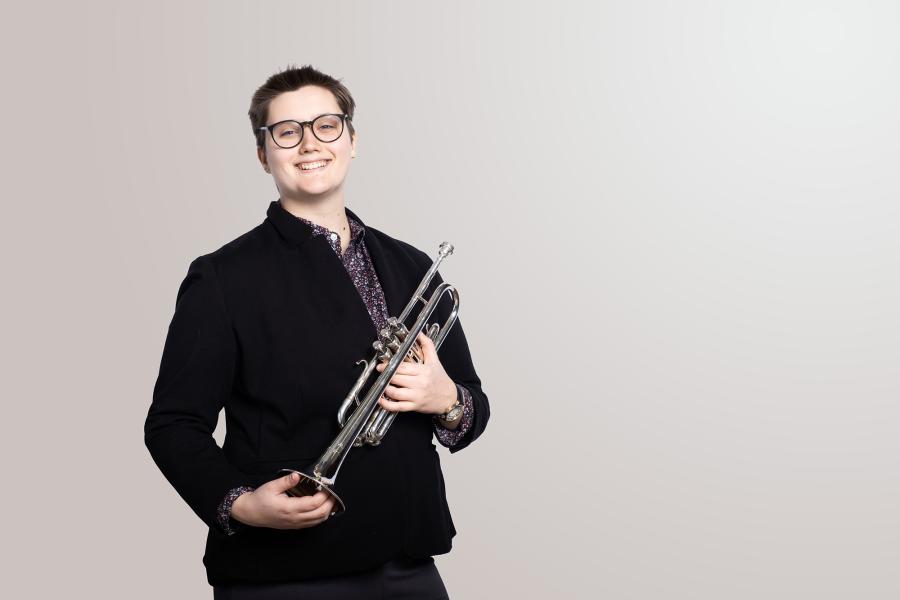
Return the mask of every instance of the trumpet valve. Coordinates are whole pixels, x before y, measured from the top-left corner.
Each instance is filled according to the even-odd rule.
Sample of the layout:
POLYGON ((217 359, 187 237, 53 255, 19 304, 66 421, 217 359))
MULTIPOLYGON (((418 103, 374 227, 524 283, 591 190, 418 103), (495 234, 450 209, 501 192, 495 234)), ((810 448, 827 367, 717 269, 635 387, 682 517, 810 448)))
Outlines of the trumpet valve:
POLYGON ((384 342, 379 340, 374 342, 373 343, 373 347, 376 351, 378 355, 378 360, 389 360, 392 354, 384 342))
POLYGON ((401 341, 394 335, 387 343, 387 347, 390 351, 392 356, 399 349, 401 345, 401 341))
POLYGON ((401 341, 405 340, 409 333, 409 331, 405 325, 400 324, 398 328, 396 329, 395 334, 401 341))

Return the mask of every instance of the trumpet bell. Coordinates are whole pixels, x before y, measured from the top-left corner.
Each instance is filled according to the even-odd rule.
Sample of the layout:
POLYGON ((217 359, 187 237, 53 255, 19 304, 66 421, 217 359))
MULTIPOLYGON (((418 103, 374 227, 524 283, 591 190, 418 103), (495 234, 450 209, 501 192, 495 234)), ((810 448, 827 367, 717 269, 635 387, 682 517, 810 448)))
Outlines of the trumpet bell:
POLYGON ((344 503, 335 491, 329 486, 315 477, 304 472, 285 468, 278 472, 278 476, 284 476, 290 473, 297 473, 299 477, 298 483, 285 491, 289 496, 296 497, 312 496, 320 491, 324 491, 332 497, 335 501, 331 516, 341 515, 345 510, 344 503))

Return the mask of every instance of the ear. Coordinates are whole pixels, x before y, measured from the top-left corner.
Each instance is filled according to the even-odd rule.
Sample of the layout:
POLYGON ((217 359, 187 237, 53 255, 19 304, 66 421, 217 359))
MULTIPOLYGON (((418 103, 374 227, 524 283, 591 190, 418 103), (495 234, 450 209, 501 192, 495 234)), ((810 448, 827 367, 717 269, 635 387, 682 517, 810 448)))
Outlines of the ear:
POLYGON ((358 135, 355 131, 351 139, 351 156, 352 158, 356 156, 356 152, 357 138, 358 135))
POLYGON ((270 172, 267 162, 266 153, 264 148, 257 147, 257 152, 258 158, 263 167, 266 172, 270 172))

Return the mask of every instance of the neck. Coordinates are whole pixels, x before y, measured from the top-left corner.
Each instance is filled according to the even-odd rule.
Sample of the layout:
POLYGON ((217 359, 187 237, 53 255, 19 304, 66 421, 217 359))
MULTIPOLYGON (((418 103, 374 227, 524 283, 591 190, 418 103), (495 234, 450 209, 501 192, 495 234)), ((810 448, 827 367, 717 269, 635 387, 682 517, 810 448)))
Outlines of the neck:
POLYGON ((328 199, 308 201, 292 199, 281 197, 279 201, 285 210, 295 216, 300 217, 340 234, 342 238, 346 238, 345 233, 349 235, 349 226, 342 197, 335 197, 328 199))

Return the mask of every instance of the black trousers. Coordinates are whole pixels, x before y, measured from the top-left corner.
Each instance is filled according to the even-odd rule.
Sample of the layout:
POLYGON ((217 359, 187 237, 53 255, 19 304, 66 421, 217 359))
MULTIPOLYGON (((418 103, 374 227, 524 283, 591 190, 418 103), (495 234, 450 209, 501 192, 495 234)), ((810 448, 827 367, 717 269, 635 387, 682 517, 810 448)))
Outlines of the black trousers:
POLYGON ((341 600, 450 600, 446 589, 432 557, 422 559, 395 559, 374 570, 337 577, 321 578, 287 583, 214 586, 214 600, 304 600, 308 599, 341 600))

